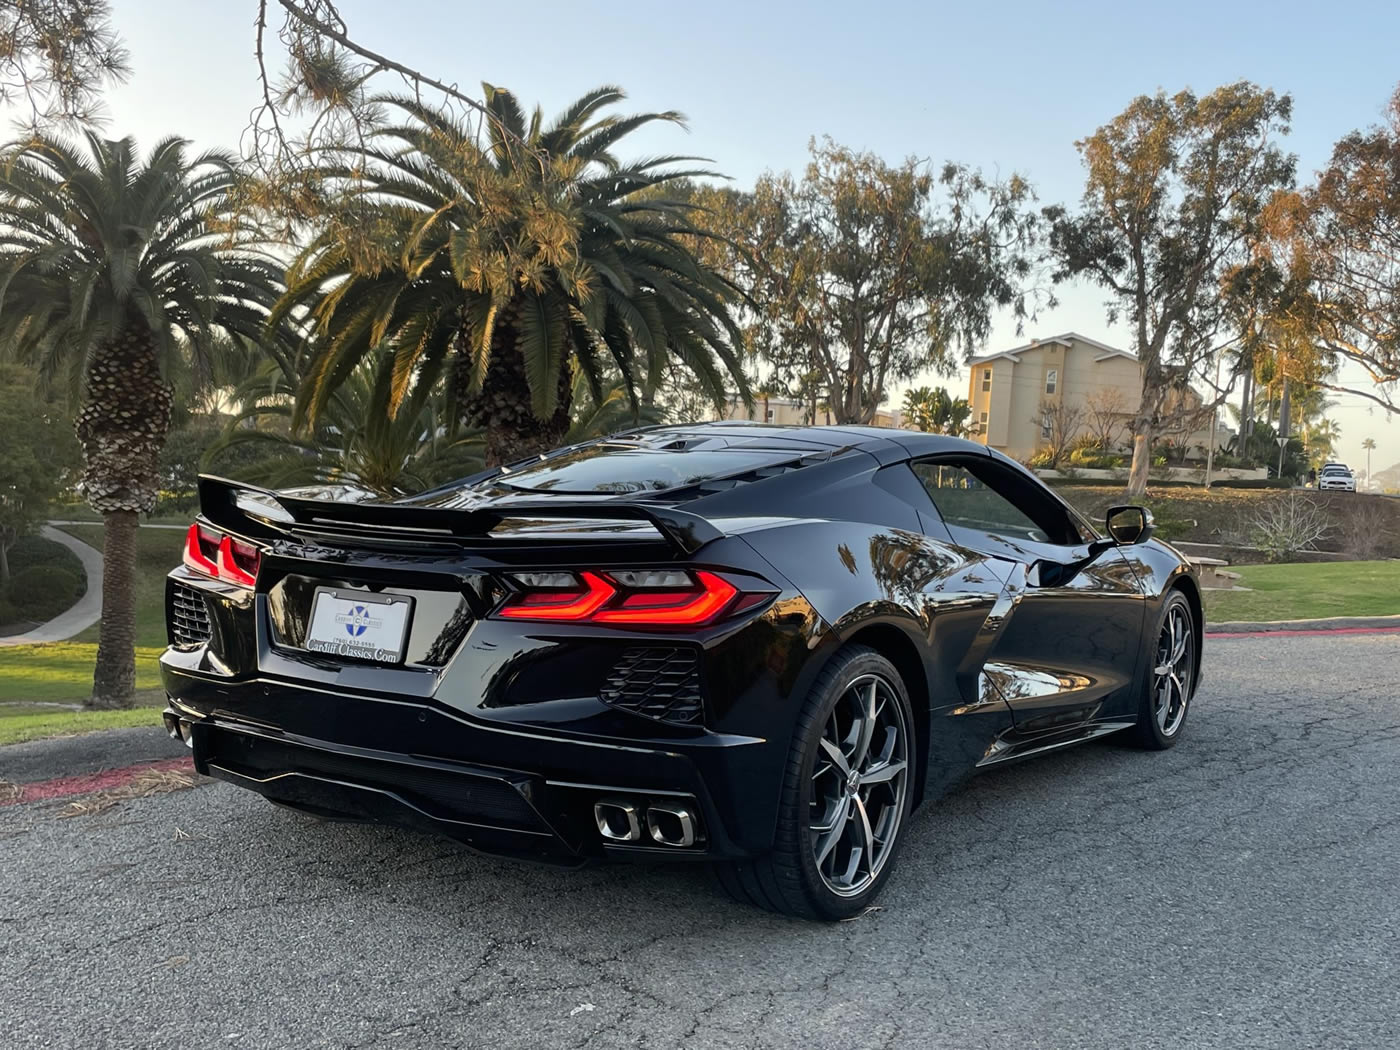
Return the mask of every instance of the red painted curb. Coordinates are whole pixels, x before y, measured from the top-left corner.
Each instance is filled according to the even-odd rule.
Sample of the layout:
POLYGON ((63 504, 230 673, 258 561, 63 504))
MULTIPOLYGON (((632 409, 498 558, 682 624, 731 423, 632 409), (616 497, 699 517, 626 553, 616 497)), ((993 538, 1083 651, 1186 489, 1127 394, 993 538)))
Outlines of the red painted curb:
POLYGON ((184 771, 193 772, 193 761, 188 755, 179 758, 138 764, 121 768, 18 785, 19 793, 14 797, 0 800, 0 806, 55 799, 105 790, 121 786, 145 771, 184 771))
POLYGON ((1259 638, 1313 636, 1326 636, 1344 634, 1389 634, 1400 633, 1400 627, 1350 627, 1345 628, 1234 632, 1206 632, 1204 637, 1211 639, 1259 638))

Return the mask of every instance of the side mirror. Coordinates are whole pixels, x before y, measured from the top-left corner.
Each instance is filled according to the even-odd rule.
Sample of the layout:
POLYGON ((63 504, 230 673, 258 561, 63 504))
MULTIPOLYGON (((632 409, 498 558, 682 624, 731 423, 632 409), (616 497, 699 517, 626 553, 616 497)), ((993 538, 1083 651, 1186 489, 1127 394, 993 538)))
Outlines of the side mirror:
POLYGON ((1130 505, 1110 507, 1106 513, 1105 521, 1108 534, 1116 544, 1123 545, 1139 544, 1148 541, 1155 529, 1155 523, 1151 510, 1141 506, 1130 505))

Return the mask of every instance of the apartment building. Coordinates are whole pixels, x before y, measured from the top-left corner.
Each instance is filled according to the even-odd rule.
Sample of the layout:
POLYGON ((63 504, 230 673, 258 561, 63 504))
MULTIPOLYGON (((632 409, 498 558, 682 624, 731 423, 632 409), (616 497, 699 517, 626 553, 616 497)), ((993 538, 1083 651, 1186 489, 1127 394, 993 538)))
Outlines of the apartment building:
MULTIPOLYGON (((746 420, 796 426, 805 425, 812 408, 810 403, 786 397, 755 397, 752 408, 746 406, 737 394, 730 394, 723 412, 713 418, 724 420, 746 420)), ((870 425, 885 427, 902 427, 902 413, 897 409, 881 409, 877 410, 870 425)), ((819 405, 817 412, 817 424, 829 424, 833 422, 830 412, 819 405)))
MULTIPOLYGON (((1052 441, 1057 425, 1075 419, 1071 438, 1093 432, 1091 415, 1112 409, 1119 422, 1115 443, 1126 446, 1130 440, 1125 424, 1139 405, 1142 391, 1142 368, 1135 354, 1071 332, 971 359, 968 400, 977 440, 1022 461, 1052 441), (1054 406, 1068 410, 1056 415, 1054 406)), ((1197 455, 1203 455, 1210 441, 1209 423, 1180 439, 1197 455)), ((1222 445, 1232 432, 1219 425, 1215 439, 1222 445)), ((1193 390, 1186 395, 1200 402, 1193 390)))

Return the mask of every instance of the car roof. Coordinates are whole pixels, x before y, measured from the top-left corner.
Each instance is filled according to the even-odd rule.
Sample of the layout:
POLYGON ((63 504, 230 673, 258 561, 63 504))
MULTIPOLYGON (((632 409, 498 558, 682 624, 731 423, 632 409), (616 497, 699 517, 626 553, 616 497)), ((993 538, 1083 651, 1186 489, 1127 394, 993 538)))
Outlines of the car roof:
POLYGON ((965 439, 897 428, 850 424, 800 425, 772 424, 741 420, 724 420, 682 424, 670 424, 625 431, 612 436, 611 440, 640 441, 652 447, 665 446, 682 447, 671 443, 694 441, 696 447, 708 441, 728 447, 854 449, 875 454, 882 461, 956 451, 987 453, 986 446, 965 439))
MULTIPOLYGON (((954 452, 991 455, 986 446, 959 438, 888 428, 861 426, 786 426, 743 421, 716 421, 632 428, 494 468, 407 499, 425 506, 452 507, 489 501, 498 507, 555 496, 586 501, 629 500, 702 505, 710 511, 781 514, 793 513, 808 495, 824 499, 830 488, 874 468, 888 467, 918 457, 954 452)), ((869 493, 858 502, 880 502, 879 493, 869 493)), ((829 500, 820 509, 830 513, 829 500)), ((873 503, 863 513, 874 513, 873 503)))

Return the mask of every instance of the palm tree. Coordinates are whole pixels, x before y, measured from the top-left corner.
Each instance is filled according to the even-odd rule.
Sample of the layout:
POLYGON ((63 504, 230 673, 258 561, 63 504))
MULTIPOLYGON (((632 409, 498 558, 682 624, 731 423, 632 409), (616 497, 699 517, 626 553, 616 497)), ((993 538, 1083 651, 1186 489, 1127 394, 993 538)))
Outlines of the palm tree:
POLYGON ((261 337, 280 290, 280 266, 257 249, 252 230, 237 216, 233 197, 238 178, 232 157, 219 151, 188 157, 184 140, 165 138, 141 161, 132 138, 110 141, 89 132, 85 148, 42 136, 8 148, 0 168, 0 348, 35 365, 48 381, 64 381, 77 406, 76 430, 84 451, 83 491, 104 521, 103 611, 90 707, 131 706, 134 692, 135 538, 139 513, 151 510, 159 490, 157 459, 169 428, 172 394, 168 378, 182 356, 200 366, 222 344, 261 337))
POLYGON ((384 408, 393 374, 393 353, 383 349, 362 361, 344 384, 337 387, 310 430, 293 430, 294 394, 300 382, 294 363, 278 355, 232 392, 232 399, 243 406, 230 421, 224 436, 209 447, 203 458, 206 467, 228 449, 239 448, 254 455, 233 472, 238 478, 275 488, 295 486, 347 486, 374 497, 391 498, 423 490, 482 469, 482 441, 479 431, 458 434, 443 424, 445 399, 440 391, 421 386, 396 415, 390 416, 384 408))
POLYGON ((960 436, 966 435, 971 408, 966 399, 954 398, 943 388, 925 387, 906 389, 903 405, 903 415, 906 421, 921 431, 960 436))
MULTIPOLYGON (((234 389, 230 398, 243 407, 230 421, 223 437, 209 446, 203 458, 207 470, 226 450, 238 448, 254 454, 242 465, 217 471, 272 488, 299 486, 346 486, 370 497, 393 498, 418 492, 482 470, 485 439, 479 429, 462 430, 453 425, 442 389, 419 386, 394 416, 386 410, 395 356, 385 347, 359 364, 349 379, 335 390, 310 430, 293 430, 294 392, 302 382, 292 361, 275 354, 262 371, 234 389)), ((603 399, 595 402, 582 375, 573 380, 573 420, 562 440, 569 445, 646 424, 660 423, 661 410, 643 405, 639 412, 616 379, 605 386, 603 399)))
POLYGON ((1371 476, 1371 453, 1377 447, 1374 439, 1369 437, 1362 441, 1361 446, 1366 453, 1366 479, 1368 487, 1370 486, 1371 476))
POLYGON ((389 403, 396 412, 417 383, 431 385, 448 371, 465 425, 483 427, 489 466, 516 459, 557 444, 569 428, 574 364, 600 400, 606 361, 618 371, 634 404, 637 386, 657 383, 667 362, 677 359, 696 374, 717 406, 723 403, 726 374, 749 397, 734 348, 741 338, 728 306, 739 299, 738 289, 699 262, 686 240, 709 235, 691 220, 697 209, 684 192, 684 178, 703 173, 674 166, 695 158, 666 156, 621 163, 611 151, 627 134, 654 121, 678 122, 678 114, 602 115, 624 95, 613 87, 587 93, 547 126, 537 108, 528 120, 509 91, 483 85, 491 118, 484 138, 450 115, 403 97, 379 102, 402 119, 377 131, 366 144, 328 158, 324 170, 330 207, 326 223, 292 265, 279 317, 308 311, 311 370, 299 401, 299 417, 313 420, 360 361, 386 340, 396 355, 389 403))

